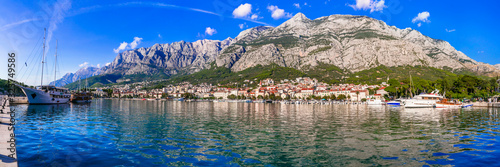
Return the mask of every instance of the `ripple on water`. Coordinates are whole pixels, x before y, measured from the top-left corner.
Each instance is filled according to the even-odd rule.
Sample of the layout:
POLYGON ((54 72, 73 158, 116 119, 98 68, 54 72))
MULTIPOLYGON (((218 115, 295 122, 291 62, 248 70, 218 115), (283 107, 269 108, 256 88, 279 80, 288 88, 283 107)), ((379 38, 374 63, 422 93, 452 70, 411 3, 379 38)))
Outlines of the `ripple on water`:
POLYGON ((500 155, 499 135, 500 131, 498 109, 441 110, 431 109, 409 109, 380 106, 330 105, 293 105, 245 103, 209 103, 151 102, 115 100, 97 100, 89 105, 29 106, 24 105, 16 106, 18 111, 16 131, 18 154, 20 166, 46 166, 52 163, 58 163, 64 166, 245 166, 326 166, 334 164, 341 166, 382 166, 405 165, 410 166, 443 165, 470 166, 472 164, 479 166, 493 166, 497 164, 496 160, 500 155))

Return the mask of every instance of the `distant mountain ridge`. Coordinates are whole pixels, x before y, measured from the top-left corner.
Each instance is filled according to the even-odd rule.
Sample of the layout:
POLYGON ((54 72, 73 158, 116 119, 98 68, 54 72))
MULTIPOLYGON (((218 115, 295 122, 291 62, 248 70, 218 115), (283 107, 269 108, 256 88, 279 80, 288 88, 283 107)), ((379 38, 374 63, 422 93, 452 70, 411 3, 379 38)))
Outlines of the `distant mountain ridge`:
POLYGON ((187 70, 191 73, 207 68, 211 62, 214 62, 221 50, 233 43, 234 39, 228 38, 222 41, 216 40, 200 40, 193 42, 188 42, 182 41, 169 44, 156 44, 148 48, 141 48, 133 50, 125 51, 117 55, 112 63, 102 69, 103 73, 118 73, 126 75, 135 74, 143 74, 164 73, 168 75, 176 74, 181 70, 187 70))
POLYGON ((95 76, 101 74, 101 72, 100 68, 96 67, 88 66, 80 69, 74 73, 68 73, 59 79, 50 83, 50 85, 53 85, 55 82, 55 86, 59 86, 57 87, 68 85, 66 84, 72 83, 79 80, 80 79, 85 79, 89 77, 95 76))
POLYGON ((454 71, 469 71, 483 75, 495 76, 500 74, 499 65, 493 66, 488 64, 475 61, 453 47, 446 41, 430 38, 411 28, 401 29, 386 24, 385 22, 364 16, 342 15, 332 15, 310 20, 303 13, 298 14, 276 27, 269 27, 259 26, 242 31, 237 37, 223 40, 200 40, 193 42, 180 41, 169 44, 156 44, 151 47, 125 51, 118 54, 111 64, 101 69, 102 74, 137 75, 135 74, 148 75, 162 74, 166 76, 191 74, 213 66, 226 67, 236 72, 258 65, 265 65, 276 64, 283 67, 290 67, 303 71, 313 68, 319 64, 328 64, 350 72, 356 72, 382 66, 390 67, 403 66, 425 66, 454 71))

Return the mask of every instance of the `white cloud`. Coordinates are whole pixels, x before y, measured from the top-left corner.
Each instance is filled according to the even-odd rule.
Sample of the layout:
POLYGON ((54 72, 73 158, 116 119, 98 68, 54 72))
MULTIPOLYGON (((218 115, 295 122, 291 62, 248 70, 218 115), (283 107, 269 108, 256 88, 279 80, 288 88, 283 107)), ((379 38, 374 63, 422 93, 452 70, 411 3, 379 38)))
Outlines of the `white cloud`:
POLYGON ((387 6, 385 6, 385 0, 378 0, 380 1, 374 0, 356 0, 356 4, 354 5, 347 5, 353 8, 355 10, 370 10, 370 14, 372 12, 382 11, 385 8, 387 8, 387 6))
POLYGON ((238 25, 240 29, 243 29, 248 27, 248 24, 247 26, 246 22, 242 24, 240 24, 238 25))
POLYGON ((446 32, 453 32, 457 30, 454 29, 450 29, 452 30, 446 29, 445 28, 446 32))
POLYGON ((122 50, 125 50, 128 44, 127 42, 122 42, 118 48, 116 49, 114 49, 115 54, 116 53, 118 53, 122 50))
POLYGON ((135 49, 141 42, 143 38, 138 37, 134 37, 134 39, 130 44, 126 42, 122 42, 119 46, 118 48, 114 49, 113 49, 115 53, 118 53, 123 50, 128 49, 135 49))
POLYGON ((87 62, 85 62, 81 64, 80 63, 79 67, 85 67, 90 63, 87 62))
POLYGON ((250 19, 254 20, 259 19, 259 18, 258 14, 252 14, 250 19))
POLYGON ((284 11, 283 9, 278 8, 278 7, 273 5, 269 5, 268 7, 267 5, 267 9, 272 13, 271 16, 272 18, 276 20, 282 18, 291 18, 292 16, 292 14, 284 11))
POLYGON ((299 3, 294 3, 293 6, 294 6, 298 9, 302 9, 301 8, 299 3))
POLYGON ((4 25, 1 28, 0 26, 0 31, 2 31, 16 26, 24 23, 35 21, 39 20, 37 19, 26 19, 24 20, 23 20, 16 22, 4 25))
POLYGON ((431 22, 427 19, 430 17, 430 13, 426 11, 419 13, 416 17, 412 19, 413 24, 414 23, 419 22, 431 22))
POLYGON ((245 3, 246 4, 242 4, 233 11, 233 16, 236 18, 244 18, 251 14, 252 6, 251 4, 245 3))
POLYGON ((137 46, 138 45, 140 44, 143 38, 135 37, 134 36, 134 41, 130 43, 130 47, 131 49, 135 49, 137 46))
POLYGON ((214 29, 209 27, 206 27, 205 34, 206 35, 212 36, 213 35, 217 33, 218 32, 214 29))
POLYGON ((423 24, 419 23, 417 25, 418 27, 422 27, 420 26, 423 24))
POLYGON ((95 67, 100 68, 100 64, 96 64, 98 65, 95 67))
POLYGON ((307 2, 306 3, 305 1, 304 6, 307 6, 307 2))
POLYGON ((483 51, 478 51, 479 54, 480 52, 480 54, 485 52, 483 51))
POLYGON ((50 46, 50 42, 52 38, 54 31, 56 31, 58 27, 58 23, 59 24, 63 22, 68 10, 71 8, 71 0, 57 0, 55 3, 50 15, 49 26, 47 30, 46 47, 46 54, 49 50, 50 46))
POLYGON ((158 34, 158 37, 161 38, 162 38, 161 34, 158 34))

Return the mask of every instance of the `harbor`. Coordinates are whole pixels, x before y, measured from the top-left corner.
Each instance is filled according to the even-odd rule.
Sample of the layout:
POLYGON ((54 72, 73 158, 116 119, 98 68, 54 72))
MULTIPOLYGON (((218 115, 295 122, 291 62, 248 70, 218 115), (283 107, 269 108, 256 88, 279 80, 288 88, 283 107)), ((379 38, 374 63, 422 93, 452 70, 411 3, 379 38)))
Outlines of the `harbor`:
POLYGON ((325 105, 313 104, 253 103, 222 101, 218 102, 208 101, 141 100, 109 99, 93 99, 91 103, 74 103, 51 105, 32 105, 22 104, 13 106, 16 110, 16 120, 22 123, 16 125, 17 152, 22 166, 43 166, 48 162, 66 166, 91 166, 97 164, 107 166, 123 165, 128 166, 154 166, 161 164, 168 166, 246 166, 250 165, 265 166, 277 166, 314 163, 319 165, 340 164, 348 164, 356 166, 377 165, 385 165, 390 166, 403 164, 412 166, 435 165, 462 165, 470 159, 474 159, 474 163, 481 166, 490 164, 490 158, 500 156, 496 150, 500 150, 498 142, 499 109, 478 107, 461 109, 415 108, 393 107, 382 105, 350 104, 346 103, 325 105))
POLYGON ((9 101, 6 96, 0 95, 1 106, 0 119, 0 167, 17 167, 18 165, 17 159, 16 140, 13 129, 12 120, 16 120, 12 117, 16 115, 11 115, 11 110, 9 101))
POLYGON ((481 167, 500 166, 500 55, 500 37, 496 3, 463 3, 452 1, 396 1, 374 0, 314 1, 141 1, 137 2, 107 1, 24 1, 6 0, 0 13, 2 68, 0 75, 0 167, 176 167, 180 166, 223 167, 257 166, 261 167, 303 167, 329 166, 352 167, 381 166, 477 166, 481 167))

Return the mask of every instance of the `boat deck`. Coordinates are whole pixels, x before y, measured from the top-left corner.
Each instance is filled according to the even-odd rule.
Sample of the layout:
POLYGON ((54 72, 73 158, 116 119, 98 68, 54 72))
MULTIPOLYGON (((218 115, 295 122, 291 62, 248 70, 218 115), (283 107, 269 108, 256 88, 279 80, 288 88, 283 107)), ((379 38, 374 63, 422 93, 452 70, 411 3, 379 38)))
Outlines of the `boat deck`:
POLYGON ((1 104, 0 103, 0 108, 3 112, 4 113, 0 112, 0 166, 3 167, 17 167, 18 165, 17 158, 17 154, 15 142, 15 135, 13 138, 14 133, 11 126, 11 117, 10 112, 9 101, 7 100, 7 96, 0 96, 1 104), (13 158, 10 157, 15 157, 13 158))

